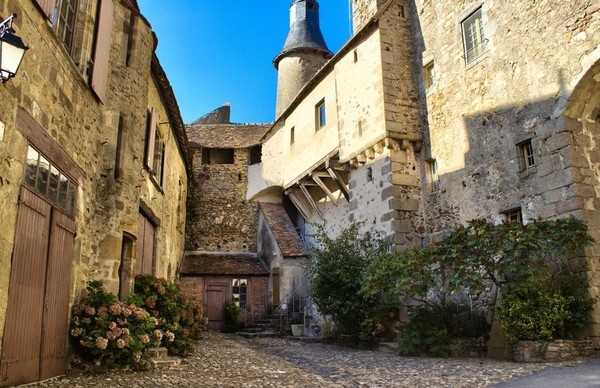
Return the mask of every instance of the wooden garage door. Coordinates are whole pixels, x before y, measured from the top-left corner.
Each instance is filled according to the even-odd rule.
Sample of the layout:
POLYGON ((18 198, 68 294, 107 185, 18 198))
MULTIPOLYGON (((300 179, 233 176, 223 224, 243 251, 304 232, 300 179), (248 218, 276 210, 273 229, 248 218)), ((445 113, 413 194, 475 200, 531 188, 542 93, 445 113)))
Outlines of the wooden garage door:
POLYGON ((29 382, 62 374, 66 371, 68 331, 68 308, 75 222, 26 188, 22 188, 21 193, 11 271, 7 312, 0 363, 0 385, 12 385, 29 382))

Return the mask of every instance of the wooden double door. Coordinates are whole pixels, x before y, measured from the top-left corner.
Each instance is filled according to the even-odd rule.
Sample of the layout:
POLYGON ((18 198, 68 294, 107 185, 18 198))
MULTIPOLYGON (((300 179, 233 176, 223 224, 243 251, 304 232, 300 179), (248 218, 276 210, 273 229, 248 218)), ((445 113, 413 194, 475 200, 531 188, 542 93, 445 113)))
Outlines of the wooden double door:
POLYGON ((75 234, 75 221, 23 186, 21 192, 11 270, 7 312, 0 361, 0 386, 10 386, 49 378, 65 373, 67 363, 68 325, 69 303, 73 249, 75 234))

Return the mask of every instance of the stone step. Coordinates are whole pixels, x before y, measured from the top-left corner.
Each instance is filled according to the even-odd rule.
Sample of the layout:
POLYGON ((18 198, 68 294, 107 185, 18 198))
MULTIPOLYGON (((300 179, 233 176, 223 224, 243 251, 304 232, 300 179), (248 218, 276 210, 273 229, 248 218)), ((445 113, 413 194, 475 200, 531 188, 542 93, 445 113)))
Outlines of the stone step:
POLYGON ((181 358, 177 357, 165 357, 167 358, 157 359, 152 359, 151 362, 153 366, 153 368, 163 368, 175 366, 179 366, 181 363, 181 358))
POLYGON ((163 347, 157 347, 153 348, 148 349, 148 356, 152 359, 164 359, 168 357, 168 352, 167 348, 163 347))
POLYGON ((245 338, 258 338, 273 337, 277 337, 279 334, 272 330, 265 330, 267 331, 255 332, 250 332, 246 331, 238 332, 236 334, 245 338))

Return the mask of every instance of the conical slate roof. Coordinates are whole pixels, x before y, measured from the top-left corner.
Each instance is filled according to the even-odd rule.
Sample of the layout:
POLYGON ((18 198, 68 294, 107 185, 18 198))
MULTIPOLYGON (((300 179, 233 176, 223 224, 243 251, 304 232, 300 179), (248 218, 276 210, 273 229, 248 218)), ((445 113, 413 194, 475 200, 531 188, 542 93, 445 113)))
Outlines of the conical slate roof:
POLYGON ((273 61, 275 67, 278 67, 278 63, 285 55, 297 50, 312 50, 323 53, 326 57, 330 57, 334 54, 328 49, 321 31, 319 21, 319 3, 315 0, 295 0, 290 9, 290 28, 282 51, 277 55, 273 61))

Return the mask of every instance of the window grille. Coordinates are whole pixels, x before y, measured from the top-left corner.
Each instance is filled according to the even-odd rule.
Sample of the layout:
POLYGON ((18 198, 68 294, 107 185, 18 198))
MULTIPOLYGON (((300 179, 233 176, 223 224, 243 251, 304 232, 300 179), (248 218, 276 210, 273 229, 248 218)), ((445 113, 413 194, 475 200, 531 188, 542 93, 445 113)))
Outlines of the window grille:
POLYGON ((482 16, 482 10, 479 8, 461 23, 465 60, 467 65, 471 63, 484 54, 487 50, 487 40, 485 39, 482 16))

